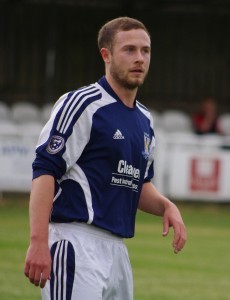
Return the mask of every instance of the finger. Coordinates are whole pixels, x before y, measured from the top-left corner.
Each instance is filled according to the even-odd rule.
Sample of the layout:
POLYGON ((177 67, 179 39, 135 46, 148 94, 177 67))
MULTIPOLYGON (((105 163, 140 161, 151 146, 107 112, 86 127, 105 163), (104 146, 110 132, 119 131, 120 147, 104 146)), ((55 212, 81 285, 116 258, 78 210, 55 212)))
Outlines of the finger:
POLYGON ((30 267, 28 277, 31 283, 34 284, 35 269, 34 267, 30 265, 30 267))
POLYGON ((173 242, 174 251, 176 254, 183 249, 184 246, 186 242, 186 232, 184 228, 185 227, 180 227, 177 229, 175 229, 174 241, 173 242))
POLYGON ((29 277, 29 263, 26 262, 24 268, 24 275, 27 277, 29 277))
POLYGON ((45 269, 41 275, 40 286, 40 288, 44 288, 46 283, 49 278, 50 280, 50 271, 51 270, 47 269, 46 270, 45 269))
POLYGON ((167 236, 169 232, 169 222, 166 220, 164 220, 163 223, 163 231, 162 235, 165 236, 167 236))
POLYGON ((39 286, 40 285, 41 275, 41 268, 37 268, 34 276, 33 282, 35 286, 39 286))
POLYGON ((177 248, 178 243, 180 239, 180 229, 178 227, 174 227, 174 234, 173 245, 174 249, 177 248))
POLYGON ((180 250, 182 250, 184 247, 187 239, 186 230, 183 228, 181 232, 180 240, 178 242, 177 248, 180 250))
POLYGON ((40 288, 44 288, 48 279, 42 278, 40 282, 40 288))
POLYGON ((181 233, 179 232, 181 232, 179 224, 174 224, 173 228, 174 232, 174 235, 172 244, 174 251, 174 253, 178 253, 179 250, 178 245, 180 238, 181 233))

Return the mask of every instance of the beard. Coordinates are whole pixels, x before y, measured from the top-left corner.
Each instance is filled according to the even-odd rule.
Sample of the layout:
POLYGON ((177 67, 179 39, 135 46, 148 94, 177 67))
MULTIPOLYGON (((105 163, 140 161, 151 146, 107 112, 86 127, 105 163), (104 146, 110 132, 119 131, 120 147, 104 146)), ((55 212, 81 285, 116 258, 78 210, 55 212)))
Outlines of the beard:
POLYGON ((118 66, 113 63, 111 63, 110 72, 111 75, 114 80, 121 86, 126 89, 130 90, 134 90, 136 89, 143 84, 145 78, 147 74, 147 73, 141 78, 129 78, 127 74, 118 66))

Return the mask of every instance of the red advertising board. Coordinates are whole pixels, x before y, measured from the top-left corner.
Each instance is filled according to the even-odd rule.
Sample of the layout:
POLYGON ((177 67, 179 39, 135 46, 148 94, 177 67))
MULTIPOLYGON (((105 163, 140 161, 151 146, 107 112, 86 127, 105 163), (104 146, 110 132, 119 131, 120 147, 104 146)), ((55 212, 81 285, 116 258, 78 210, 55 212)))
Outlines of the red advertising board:
POLYGON ((220 182, 221 161, 219 159, 215 158, 207 158, 201 157, 203 158, 196 157, 198 158, 192 158, 190 164, 190 190, 194 192, 198 191, 201 192, 201 191, 206 192, 218 192, 220 188, 219 182, 220 182))

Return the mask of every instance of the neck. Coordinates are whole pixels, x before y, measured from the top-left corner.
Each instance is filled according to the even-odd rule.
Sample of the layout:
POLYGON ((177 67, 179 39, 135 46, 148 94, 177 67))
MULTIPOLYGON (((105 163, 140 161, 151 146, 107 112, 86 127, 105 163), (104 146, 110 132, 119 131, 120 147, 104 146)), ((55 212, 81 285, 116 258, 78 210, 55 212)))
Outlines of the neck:
POLYGON ((121 85, 110 76, 107 76, 106 74, 106 79, 110 85, 111 87, 123 103, 128 107, 133 108, 134 106, 136 96, 138 88, 129 89, 124 86, 121 85))

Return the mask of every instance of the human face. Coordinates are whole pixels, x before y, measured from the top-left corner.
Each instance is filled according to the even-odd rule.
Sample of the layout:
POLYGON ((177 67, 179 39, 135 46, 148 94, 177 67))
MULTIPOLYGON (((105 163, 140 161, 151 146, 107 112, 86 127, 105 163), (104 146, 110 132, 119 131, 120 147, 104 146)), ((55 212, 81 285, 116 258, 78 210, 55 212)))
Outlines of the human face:
POLYGON ((150 61, 150 47, 151 43, 148 34, 144 30, 140 29, 136 29, 128 31, 121 31, 117 33, 114 40, 113 47, 110 53, 110 63, 108 67, 108 71, 113 81, 114 81, 120 86, 124 88, 132 90, 137 88, 142 85, 146 76, 148 72, 150 61))

